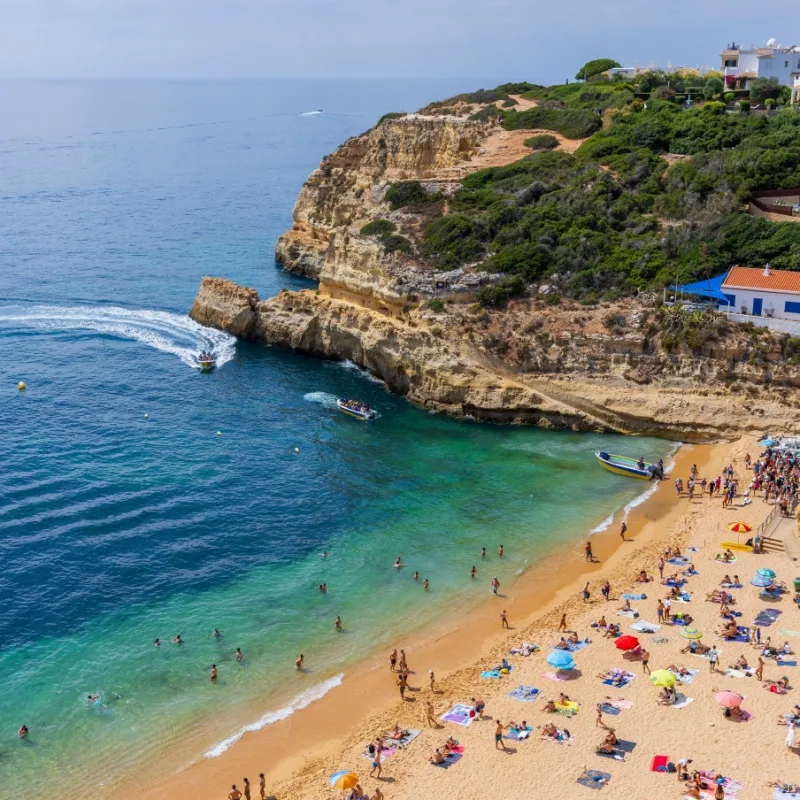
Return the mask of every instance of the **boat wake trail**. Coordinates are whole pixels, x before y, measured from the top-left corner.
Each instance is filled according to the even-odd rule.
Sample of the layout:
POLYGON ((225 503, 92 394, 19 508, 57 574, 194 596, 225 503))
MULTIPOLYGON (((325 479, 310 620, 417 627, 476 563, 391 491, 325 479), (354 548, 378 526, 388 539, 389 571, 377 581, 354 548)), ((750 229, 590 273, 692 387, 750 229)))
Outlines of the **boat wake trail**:
POLYGON ((205 327, 182 315, 161 311, 143 310, 109 306, 72 306, 20 305, 0 307, 0 330, 9 329, 30 328, 41 331, 94 331, 102 335, 139 342, 157 350, 177 356, 187 366, 199 369, 195 356, 200 350, 209 350, 215 353, 217 368, 232 360, 235 353, 236 338, 224 332, 205 327))
POLYGON ((311 402, 317 403, 327 408, 338 408, 337 403, 337 396, 324 392, 311 392, 304 395, 304 400, 311 402))

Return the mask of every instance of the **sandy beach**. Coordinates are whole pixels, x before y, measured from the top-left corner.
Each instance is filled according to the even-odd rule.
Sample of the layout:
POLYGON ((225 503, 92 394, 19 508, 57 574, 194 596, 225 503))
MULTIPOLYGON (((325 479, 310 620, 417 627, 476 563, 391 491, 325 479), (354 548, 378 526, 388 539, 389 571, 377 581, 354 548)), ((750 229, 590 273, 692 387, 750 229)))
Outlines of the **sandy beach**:
MULTIPOLYGON (((540 564, 467 617, 396 644, 406 649, 411 673, 406 701, 401 702, 384 653, 345 675, 342 685, 289 718, 245 737, 219 758, 199 761, 156 788, 142 784, 124 789, 116 796, 162 797, 170 794, 219 799, 246 774, 256 788, 259 772, 266 773, 268 793, 278 798, 326 798, 339 796, 327 786, 327 776, 339 769, 355 770, 370 797, 379 785, 387 798, 459 796, 478 799, 496 791, 573 797, 591 791, 576 782, 585 768, 611 775, 607 794, 637 798, 685 795, 675 775, 650 771, 655 756, 666 756, 670 762, 689 757, 697 769, 720 772, 732 780, 730 797, 772 797, 766 779, 797 780, 800 774, 797 752, 785 746, 787 728, 777 725, 778 716, 791 710, 797 698, 771 693, 756 678, 725 676, 722 671, 742 655, 755 665, 759 651, 747 643, 725 642, 718 637, 720 605, 704 600, 726 574, 738 574, 745 586, 733 592, 740 624, 750 626, 758 611, 777 607, 781 617, 761 634, 781 646, 787 638, 780 630, 800 628, 791 595, 767 603, 748 582, 757 568, 768 567, 789 583, 796 571, 785 554, 738 553, 735 565, 716 562, 720 542, 736 538, 724 526, 740 520, 756 527, 773 508, 759 497, 746 507, 722 508, 719 499, 677 497, 673 478, 687 478, 692 464, 698 465, 700 476, 715 477, 731 462, 740 477, 745 474, 744 454, 758 455, 755 437, 730 444, 681 448, 670 479, 629 515, 627 541, 620 541, 618 519, 603 533, 591 538, 598 563, 588 564, 574 547, 540 564), (705 644, 718 646, 720 671, 711 673, 706 657, 680 653, 687 644, 678 626, 666 625, 654 634, 632 632, 633 622, 657 620, 656 605, 668 590, 658 582, 634 583, 640 568, 658 577, 657 563, 666 546, 696 547, 691 556, 699 574, 687 578, 692 601, 672 608, 691 613, 705 644), (649 652, 651 671, 675 665, 698 671, 689 684, 676 688, 693 701, 681 709, 658 705, 658 689, 650 684, 639 659, 626 657, 591 624, 602 616, 636 636, 649 652), (562 635, 556 631, 562 612, 567 614, 567 629, 592 641, 574 655, 578 668, 563 682, 543 677, 554 670, 544 660, 562 635), (362 755, 366 744, 395 725, 423 731, 412 743, 384 760, 381 781, 367 777, 371 764, 362 755), (466 727, 444 721, 438 730, 425 725, 427 702, 432 699, 438 716, 473 697, 486 700, 486 717, 466 727), (724 718, 712 690, 738 691, 751 718, 746 723, 724 718), (430 765, 427 757, 451 735, 464 747, 464 756, 447 770, 430 765), (527 741, 504 740, 506 751, 495 748, 495 724, 525 719, 533 729, 527 741), (622 741, 636 743, 623 762, 596 754, 609 727, 622 741), (543 710, 546 699, 556 699, 561 691, 579 704, 578 714, 568 718, 543 710), (626 669, 637 677, 621 689, 603 684, 598 675, 611 668, 626 669), (632 602, 640 619, 617 616, 623 592, 645 592, 648 598, 632 602), (551 722, 571 733, 570 743, 542 740, 539 727, 551 722), (492 680, 479 675, 505 658, 514 666, 510 675, 492 680), (540 689, 536 702, 522 702, 508 696, 519 684, 540 689), (623 708, 596 721, 596 704, 621 699, 623 708), (528 657, 508 655, 522 640, 538 644, 542 650, 528 657), (611 601, 604 601, 599 589, 604 579, 611 583, 611 601), (499 613, 507 609, 511 630, 501 630, 499 613), (584 604, 579 592, 588 579, 591 601, 584 604), (428 689, 428 669, 436 670, 436 691, 428 689), (558 754, 543 768, 542 757, 558 754)), ((766 659, 763 678, 776 680, 794 670, 766 659)), ((667 564, 665 576, 685 567, 667 564)))

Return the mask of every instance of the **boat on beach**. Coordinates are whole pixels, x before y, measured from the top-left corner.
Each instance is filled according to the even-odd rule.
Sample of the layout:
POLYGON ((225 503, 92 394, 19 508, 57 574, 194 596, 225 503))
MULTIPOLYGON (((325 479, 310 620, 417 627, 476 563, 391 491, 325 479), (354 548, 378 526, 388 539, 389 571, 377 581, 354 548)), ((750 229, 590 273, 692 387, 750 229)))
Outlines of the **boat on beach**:
POLYGON ((640 459, 638 460, 600 451, 595 453, 596 458, 604 468, 616 474, 626 475, 626 476, 644 480, 649 480, 653 478, 663 478, 663 468, 658 464, 649 464, 640 459))
POLYGON ((345 398, 338 398, 336 402, 338 408, 344 413, 362 421, 369 421, 374 420, 377 416, 377 412, 365 404, 358 401, 345 398))

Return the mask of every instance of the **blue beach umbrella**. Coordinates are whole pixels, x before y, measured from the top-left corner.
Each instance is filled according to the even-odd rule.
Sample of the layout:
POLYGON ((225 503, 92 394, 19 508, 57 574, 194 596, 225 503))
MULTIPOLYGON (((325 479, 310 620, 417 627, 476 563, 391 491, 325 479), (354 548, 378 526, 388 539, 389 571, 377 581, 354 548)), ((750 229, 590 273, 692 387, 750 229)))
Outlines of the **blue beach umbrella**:
POLYGON ((571 670, 575 668, 575 663, 572 656, 569 652, 561 650, 555 650, 547 656, 546 660, 549 665, 561 670, 571 670))
POLYGON ((776 577, 776 573, 772 570, 767 568, 761 568, 757 570, 756 576, 759 576, 768 578, 773 579, 776 577))
POLYGON ((771 586, 773 583, 773 579, 769 577, 762 575, 757 574, 749 581, 752 585, 757 587, 764 588, 771 586))

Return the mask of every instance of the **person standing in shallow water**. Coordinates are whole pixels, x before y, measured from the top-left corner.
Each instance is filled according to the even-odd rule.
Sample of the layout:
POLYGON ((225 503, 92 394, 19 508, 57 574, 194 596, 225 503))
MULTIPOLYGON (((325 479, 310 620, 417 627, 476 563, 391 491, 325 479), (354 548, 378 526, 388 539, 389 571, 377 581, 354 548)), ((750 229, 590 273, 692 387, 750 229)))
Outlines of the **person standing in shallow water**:
POLYGON ((492 579, 491 583, 492 589, 493 594, 497 595, 499 589, 500 583, 496 576, 492 579))
POLYGON ((481 559, 485 559, 486 555, 486 548, 484 547, 482 547, 481 552, 481 559))
POLYGON ((592 562, 594 558, 593 555, 592 546, 590 541, 587 541, 584 549, 585 555, 585 560, 588 562, 592 562))
POLYGON ((304 655, 300 654, 295 663, 296 669, 298 671, 302 670, 304 661, 304 655))
POLYGON ((216 664, 212 664, 211 670, 211 674, 210 679, 212 683, 216 683, 218 675, 217 671, 217 667, 216 664))
POLYGON ((502 544, 499 547, 498 551, 498 555, 501 559, 503 557, 504 553, 504 548, 502 544))

